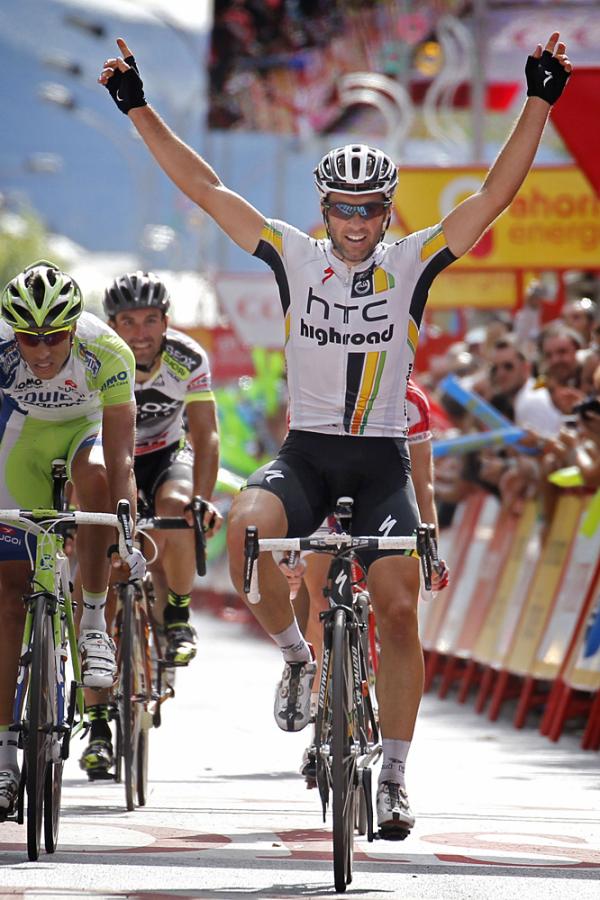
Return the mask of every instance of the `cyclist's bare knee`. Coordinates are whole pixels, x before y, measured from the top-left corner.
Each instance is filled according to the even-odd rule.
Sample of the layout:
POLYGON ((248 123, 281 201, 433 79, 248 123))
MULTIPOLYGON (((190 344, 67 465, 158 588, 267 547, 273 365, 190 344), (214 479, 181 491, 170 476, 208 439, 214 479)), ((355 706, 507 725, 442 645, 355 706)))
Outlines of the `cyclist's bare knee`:
POLYGON ((253 525, 258 528, 260 537, 279 537, 287 534, 287 520, 282 502, 278 497, 265 490, 251 488, 242 492, 235 498, 228 516, 228 545, 230 549, 239 554, 242 550, 246 527, 253 525))

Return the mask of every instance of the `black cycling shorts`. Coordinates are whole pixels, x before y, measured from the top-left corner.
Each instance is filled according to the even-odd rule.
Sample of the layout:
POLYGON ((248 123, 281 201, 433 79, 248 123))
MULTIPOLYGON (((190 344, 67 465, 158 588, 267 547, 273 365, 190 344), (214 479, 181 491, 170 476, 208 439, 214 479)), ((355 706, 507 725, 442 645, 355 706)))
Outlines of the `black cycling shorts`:
MULTIPOLYGON (((288 522, 288 538, 311 535, 333 510, 339 496, 350 496, 354 499, 352 529, 354 535, 379 535, 383 536, 412 535, 419 522, 419 514, 410 474, 410 458, 405 440, 393 438, 342 436, 292 430, 288 435, 275 460, 256 471, 247 481, 247 488, 262 488, 278 496, 284 505, 288 522)), ((369 551, 361 553, 361 560, 366 568, 377 558, 390 555, 404 555, 404 551, 369 551)))
POLYGON ((154 498, 157 490, 164 483, 170 480, 188 482, 193 486, 193 451, 188 444, 182 445, 178 442, 160 450, 140 455, 135 457, 134 470, 138 491, 147 505, 149 515, 154 513, 154 498))

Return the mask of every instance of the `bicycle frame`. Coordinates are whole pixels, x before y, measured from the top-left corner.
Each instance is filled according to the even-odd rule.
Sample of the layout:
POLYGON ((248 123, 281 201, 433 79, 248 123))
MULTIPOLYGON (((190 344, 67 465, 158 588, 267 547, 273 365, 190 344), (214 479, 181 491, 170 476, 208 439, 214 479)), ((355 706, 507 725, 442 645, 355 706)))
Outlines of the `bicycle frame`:
MULTIPOLYGON (((60 792, 62 777, 62 764, 68 757, 71 736, 82 728, 85 707, 71 592, 69 565, 63 550, 64 540, 62 529, 69 524, 92 524, 119 527, 119 518, 112 514, 71 512, 54 509, 10 510, 0 510, 0 521, 12 523, 24 530, 32 567, 31 592, 23 596, 26 610, 13 707, 13 721, 9 730, 19 733, 19 745, 25 751, 26 763, 23 767, 17 807, 17 822, 24 822, 24 795, 27 786, 27 844, 29 859, 36 860, 39 854, 42 808, 46 849, 52 853, 56 848, 60 807, 60 792), (67 705, 66 667, 70 652, 74 678, 71 694, 67 705), (27 542, 32 534, 36 539, 35 560, 27 542), (76 710, 80 720, 74 725, 76 710), (51 622, 48 631, 46 614, 51 622)), ((122 513, 129 515, 127 501, 121 501, 122 513)))
MULTIPOLYGON (((332 794, 334 879, 336 890, 344 891, 352 876, 354 829, 367 836, 369 841, 374 840, 371 768, 382 753, 378 723, 371 698, 369 678, 376 665, 367 665, 373 639, 371 635, 372 624, 368 600, 364 591, 353 592, 353 564, 356 550, 417 550, 420 556, 426 586, 430 588, 432 571, 437 563, 437 549, 434 525, 419 525, 413 537, 389 537, 353 536, 345 532, 286 539, 259 539, 257 528, 253 526, 246 528, 244 578, 243 589, 252 604, 260 601, 257 572, 254 565, 261 551, 289 553, 288 567, 293 568, 298 551, 333 553, 325 592, 330 607, 319 615, 324 624, 323 653, 315 729, 316 778, 322 805, 324 822, 332 794)), ((341 525, 350 527, 352 498, 339 498, 335 516, 341 525)))

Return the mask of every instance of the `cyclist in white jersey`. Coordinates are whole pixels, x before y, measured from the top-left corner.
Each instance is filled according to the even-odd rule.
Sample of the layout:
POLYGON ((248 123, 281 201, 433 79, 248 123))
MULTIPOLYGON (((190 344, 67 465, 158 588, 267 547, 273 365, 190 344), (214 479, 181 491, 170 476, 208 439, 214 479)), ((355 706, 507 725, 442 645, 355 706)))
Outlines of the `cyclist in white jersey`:
MULTIPOLYGON (((130 350, 112 330, 93 315, 83 312, 82 295, 75 281, 51 263, 38 261, 10 281, 0 297, 0 508, 52 507, 51 463, 55 458, 64 458, 83 511, 113 512, 121 498, 128 498, 135 513, 135 486, 133 468, 135 408, 133 393, 134 360, 130 350)), ((0 630, 0 817, 6 816, 14 807, 18 783, 16 738, 9 729, 25 612, 21 598, 27 591, 31 572, 27 544, 35 555, 35 543, 21 530, 5 523, 0 530, 0 592, 3 608, 3 626, 0 630)), ((109 571, 107 551, 116 536, 112 528, 81 526, 78 531, 78 556, 83 582, 83 613, 78 632, 84 686, 99 689, 111 686, 116 669, 114 644, 107 634, 104 611, 109 571)), ((128 560, 132 578, 144 574, 144 559, 136 549, 128 560)))
MULTIPOLYGON (((155 274, 138 271, 118 276, 104 292, 104 311, 111 326, 135 355, 136 442, 134 467, 137 486, 147 514, 163 516, 186 516, 192 524, 190 502, 196 494, 210 501, 218 472, 219 440, 216 409, 207 354, 199 344, 183 333, 168 327, 169 294, 162 280, 155 274)), ((166 659, 177 665, 186 666, 196 654, 196 633, 189 620, 191 592, 196 570, 193 532, 153 532, 159 553, 151 568, 158 601, 154 612, 165 622, 166 659)), ((114 761, 107 698, 99 697, 95 705, 88 708, 91 726, 89 743, 79 761, 91 780, 105 778, 114 761)), ((221 526, 222 516, 210 505, 205 518, 208 537, 221 526)))
MULTIPOLYGON (((381 151, 358 144, 332 150, 316 167, 315 178, 328 237, 320 242, 282 222, 267 219, 240 196, 227 188, 207 162, 176 137, 147 103, 135 60, 123 39, 116 41, 123 56, 107 60, 99 77, 120 110, 128 116, 165 173, 243 249, 267 261, 276 276, 285 323, 285 346, 290 394, 291 430, 276 460, 253 476, 230 510, 228 532, 231 578, 243 596, 243 541, 246 525, 256 525, 262 537, 306 535, 315 529, 342 493, 355 497, 353 524, 360 533, 409 534, 417 521, 416 502, 407 469, 405 394, 428 290, 435 275, 470 248, 514 198, 532 164, 552 104, 560 96, 572 67, 556 32, 526 60, 528 98, 512 132, 480 188, 434 225, 392 244, 384 242, 398 176, 393 162, 381 151)), ((367 557, 368 581, 381 636, 381 657, 377 689, 384 750, 384 774, 377 791, 377 816, 383 838, 414 825, 404 783, 404 766, 422 693, 423 659, 417 629, 418 563, 412 557, 379 553, 367 557)), ((260 602, 250 607, 262 626, 282 649, 285 665, 275 704, 276 722, 285 730, 300 730, 310 721, 310 691, 316 667, 296 621, 285 581, 274 560, 265 554, 259 564, 260 602)))

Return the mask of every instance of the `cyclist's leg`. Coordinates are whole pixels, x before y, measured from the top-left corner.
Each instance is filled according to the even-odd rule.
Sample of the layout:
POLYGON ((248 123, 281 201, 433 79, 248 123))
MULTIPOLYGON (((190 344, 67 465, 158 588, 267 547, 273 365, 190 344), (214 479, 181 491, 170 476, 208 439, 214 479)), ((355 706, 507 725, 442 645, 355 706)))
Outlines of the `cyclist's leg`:
MULTIPOLYGON (((82 674, 84 686, 92 688, 110 688, 116 671, 114 643, 108 634, 110 625, 106 617, 107 588, 110 568, 107 553, 108 548, 113 541, 114 529, 102 526, 82 526, 78 529, 77 542, 77 553, 82 582, 83 612, 79 627, 79 644, 82 657, 82 674)), ((98 423, 80 434, 73 440, 68 458, 69 474, 75 488, 78 504, 82 511, 111 512, 111 503, 107 476, 102 455, 98 423)))
MULTIPOLYGON (((152 572, 161 573, 165 578, 156 578, 155 587, 159 593, 157 613, 164 623, 167 644, 166 659, 181 665, 187 665, 196 655, 196 634, 189 622, 191 593, 196 573, 195 544, 194 532, 190 531, 154 532, 153 537, 158 547, 158 557, 152 572), (160 593, 161 583, 167 590, 160 593)), ((143 488, 156 515, 163 517, 182 517, 192 498, 193 488, 193 456, 190 448, 186 446, 166 455, 148 454, 144 460, 147 469, 152 457, 157 457, 157 465, 151 469, 152 475, 151 482, 147 486, 142 479, 138 484, 143 488)), ((136 463, 136 472, 141 469, 136 463)))
MULTIPOLYGON (((309 601, 309 608, 306 626, 304 633, 307 640, 313 648, 315 654, 317 665, 311 696, 310 716, 313 722, 316 716, 318 693, 318 687, 320 683, 320 670, 322 659, 323 625, 319 618, 320 612, 327 608, 327 602, 323 592, 331 559, 329 554, 310 553, 305 559, 307 565, 304 574, 304 583, 309 601)), ((304 751, 299 773, 306 778, 308 787, 316 787, 316 763, 313 744, 314 734, 309 745, 304 751)))
MULTIPOLYGON (((16 737, 7 730, 13 719, 13 707, 25 615, 22 597, 29 589, 31 568, 30 557, 35 559, 35 539, 26 537, 22 530, 9 524, 0 525, 0 595, 2 606, 2 626, 0 630, 0 819, 14 808, 18 787, 18 767, 16 737)), ((6 403, 2 412, 0 450, 0 508, 25 508, 50 506, 52 501, 51 461, 66 454, 65 430, 61 430, 58 423, 39 422, 14 411, 6 403)))
POLYGON ((0 564, 0 594, 2 605, 2 626, 0 630, 0 821, 13 810, 17 795, 19 780, 19 769, 17 753, 18 734, 8 731, 13 721, 13 707, 19 660, 22 642, 25 613, 22 597, 27 591, 31 568, 27 560, 3 560, 0 564))
MULTIPOLYGON (((423 658, 418 631, 417 607, 419 587, 419 567, 417 558, 388 552, 362 555, 368 569, 367 582, 377 621, 380 640, 380 659, 376 686, 384 753, 378 792, 378 818, 381 831, 411 828, 414 822, 406 794, 404 769, 423 689, 423 658)), ((409 477, 410 465, 404 444, 391 441, 381 445, 380 470, 371 472, 355 498, 354 530, 360 533, 397 535, 411 534, 419 520, 413 486, 409 477), (385 483, 381 483, 380 471, 386 471, 385 483)))
POLYGON ((270 555, 263 554, 258 563, 258 591, 256 596, 247 598, 243 591, 243 551, 246 526, 257 525, 259 537, 278 537, 311 533, 324 516, 322 491, 316 475, 306 463, 299 451, 299 443, 290 435, 276 460, 256 472, 248 481, 248 487, 236 497, 228 518, 228 543, 231 579, 264 629, 281 648, 286 663, 276 696, 275 713, 277 724, 284 730, 300 730, 310 721, 310 693, 316 668, 310 649, 301 632, 290 601, 287 582, 270 555), (296 452, 289 452, 294 443, 296 452))

